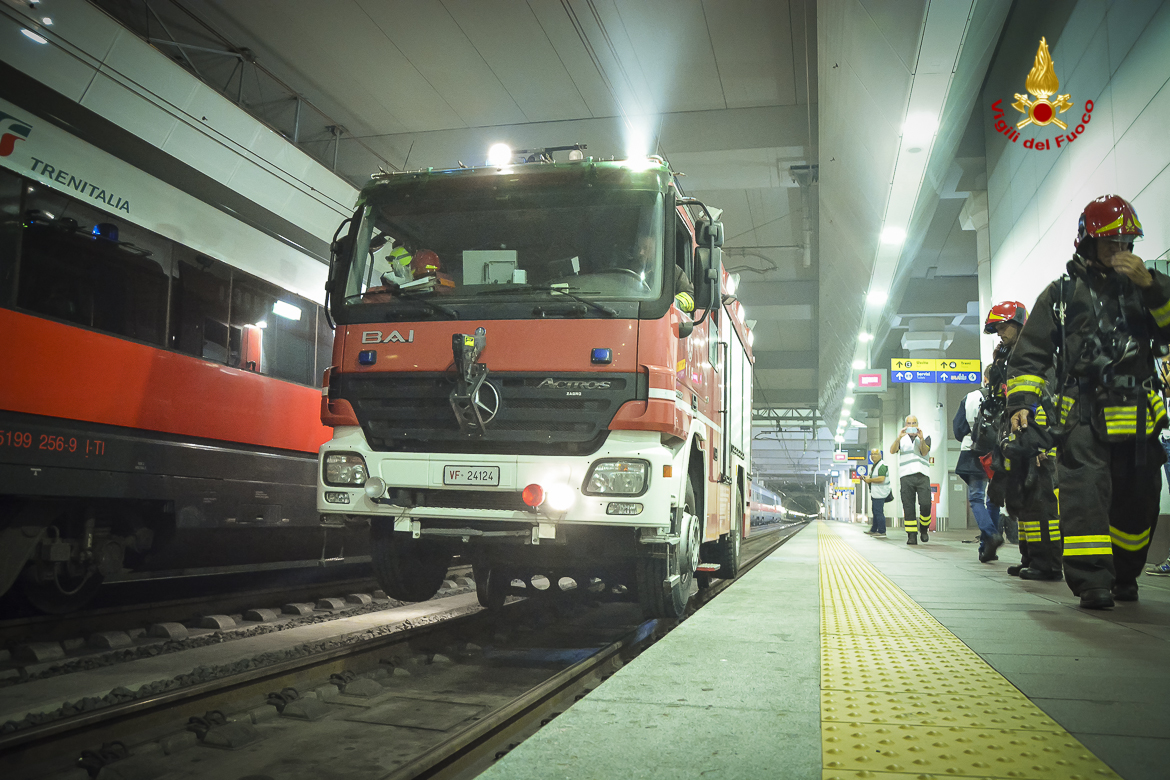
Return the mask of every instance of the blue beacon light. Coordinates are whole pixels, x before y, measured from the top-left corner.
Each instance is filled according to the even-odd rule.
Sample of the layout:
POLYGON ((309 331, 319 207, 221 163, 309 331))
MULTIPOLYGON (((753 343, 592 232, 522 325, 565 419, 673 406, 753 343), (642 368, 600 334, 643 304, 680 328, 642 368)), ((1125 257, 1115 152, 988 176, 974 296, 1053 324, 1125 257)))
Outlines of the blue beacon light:
POLYGON ((609 348, 593 348, 591 351, 591 362, 594 364, 612 364, 612 350, 609 348))

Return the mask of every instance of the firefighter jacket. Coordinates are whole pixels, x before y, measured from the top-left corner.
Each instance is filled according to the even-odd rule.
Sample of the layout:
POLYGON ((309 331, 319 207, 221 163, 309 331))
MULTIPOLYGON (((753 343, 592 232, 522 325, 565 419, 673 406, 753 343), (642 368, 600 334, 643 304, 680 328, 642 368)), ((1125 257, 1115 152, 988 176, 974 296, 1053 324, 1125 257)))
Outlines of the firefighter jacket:
POLYGON ((1134 437, 1140 425, 1148 436, 1163 428, 1167 417, 1156 391, 1151 340, 1170 342, 1170 277, 1152 270, 1152 284, 1144 290, 1119 273, 1101 269, 1077 255, 1067 265, 1068 276, 1055 280, 1040 294, 1009 358, 1007 376, 1007 408, 1010 415, 1022 409, 1036 410, 1043 397, 1052 400, 1051 411, 1059 414, 1061 424, 1067 421, 1074 407, 1079 407, 1080 422, 1090 422, 1102 439, 1116 441, 1134 437))

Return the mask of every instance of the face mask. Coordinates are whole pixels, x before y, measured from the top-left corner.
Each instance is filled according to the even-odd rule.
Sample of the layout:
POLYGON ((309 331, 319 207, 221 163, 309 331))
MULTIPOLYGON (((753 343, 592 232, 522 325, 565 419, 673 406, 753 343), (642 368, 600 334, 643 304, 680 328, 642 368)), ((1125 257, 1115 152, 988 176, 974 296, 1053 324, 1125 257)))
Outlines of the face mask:
POLYGON ((906 433, 909 434, 916 434, 918 431, 917 427, 907 427, 906 429, 906 433))

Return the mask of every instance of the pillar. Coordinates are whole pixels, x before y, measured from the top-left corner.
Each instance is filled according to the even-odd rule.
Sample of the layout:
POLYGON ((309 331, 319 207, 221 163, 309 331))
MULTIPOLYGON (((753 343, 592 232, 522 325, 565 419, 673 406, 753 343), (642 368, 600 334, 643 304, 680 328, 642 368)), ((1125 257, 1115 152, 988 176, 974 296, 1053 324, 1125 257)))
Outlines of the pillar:
POLYGON ((904 416, 901 401, 902 396, 901 385, 895 385, 882 399, 882 424, 881 445, 884 462, 889 466, 889 476, 895 497, 894 501, 886 505, 886 514, 890 527, 898 527, 902 516, 901 506, 898 488, 899 476, 897 457, 889 454, 889 449, 895 437, 901 429, 904 416), (892 522, 897 519, 899 523, 892 522))
MULTIPOLYGON (((930 482, 939 485, 939 502, 937 511, 940 527, 944 526, 948 516, 950 499, 948 474, 947 441, 949 434, 946 404, 946 386, 938 383, 911 383, 910 388, 910 408, 908 414, 914 414, 918 419, 920 426, 931 439, 931 456, 935 460, 930 467, 930 482)), ((940 359, 945 357, 945 351, 953 341, 954 333, 944 329, 945 319, 923 317, 912 319, 909 324, 909 330, 902 336, 902 345, 909 353, 909 359, 940 359)))
MULTIPOLYGON (((987 192, 983 190, 970 192, 959 215, 961 229, 975 231, 976 235, 978 284, 979 288, 980 327, 994 302, 991 278, 991 259, 987 192)), ((995 337, 983 335, 980 339, 980 356, 984 366, 990 365, 995 337)))

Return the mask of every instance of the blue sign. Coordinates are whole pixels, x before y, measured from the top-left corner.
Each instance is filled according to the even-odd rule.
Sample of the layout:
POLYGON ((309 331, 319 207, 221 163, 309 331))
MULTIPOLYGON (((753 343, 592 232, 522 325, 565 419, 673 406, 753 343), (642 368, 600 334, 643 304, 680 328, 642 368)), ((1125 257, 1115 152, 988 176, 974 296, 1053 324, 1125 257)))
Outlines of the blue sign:
POLYGON ((980 384, 980 372, 976 371, 942 371, 938 372, 939 383, 956 384, 980 384))
POLYGON ((855 467, 856 474, 860 477, 868 475, 868 466, 861 464, 855 467))
MULTIPOLYGON (((938 376, 940 372, 936 371, 904 370, 895 370, 892 374, 891 381, 895 383, 935 383, 939 381, 938 376)), ((953 373, 961 373, 959 372, 950 372, 953 373)))

